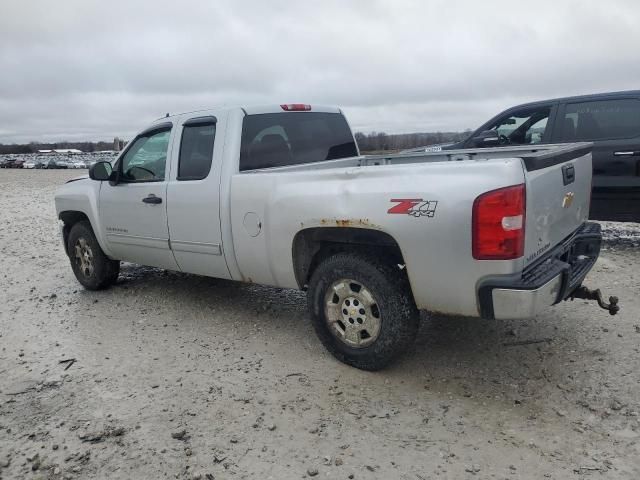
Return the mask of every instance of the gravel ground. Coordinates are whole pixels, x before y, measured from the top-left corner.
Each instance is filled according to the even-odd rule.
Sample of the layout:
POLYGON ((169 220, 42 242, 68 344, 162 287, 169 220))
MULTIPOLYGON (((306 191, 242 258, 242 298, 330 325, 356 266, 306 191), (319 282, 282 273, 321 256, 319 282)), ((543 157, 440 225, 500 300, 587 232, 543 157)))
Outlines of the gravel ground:
POLYGON ((605 225, 609 244, 585 283, 621 297, 622 312, 615 318, 585 301, 566 302, 533 320, 502 322, 425 315, 415 347, 390 369, 375 373, 359 371, 336 362, 317 342, 307 315, 304 295, 298 292, 229 282, 125 264, 119 284, 104 292, 84 292, 74 278, 60 244, 53 204, 54 187, 80 172, 0 170, 0 478, 271 479, 321 478, 390 479, 474 478, 523 479, 640 478, 640 258, 638 225, 605 225))

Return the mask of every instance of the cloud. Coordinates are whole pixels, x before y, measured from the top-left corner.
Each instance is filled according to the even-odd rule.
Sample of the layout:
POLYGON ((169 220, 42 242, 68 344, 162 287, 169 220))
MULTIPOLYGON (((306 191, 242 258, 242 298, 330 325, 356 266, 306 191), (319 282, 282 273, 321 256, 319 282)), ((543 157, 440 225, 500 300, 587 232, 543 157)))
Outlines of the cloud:
POLYGON ((354 128, 366 131, 408 132, 430 130, 458 130, 475 127, 503 108, 529 100, 585 93, 636 88, 640 70, 636 52, 640 34, 634 23, 640 11, 638 2, 556 1, 540 0, 534 4, 509 1, 281 1, 171 2, 66 0, 62 2, 4 0, 0 14, 0 141, 108 139, 116 135, 128 138, 150 121, 167 112, 187 111, 208 106, 302 101, 342 106, 354 128))

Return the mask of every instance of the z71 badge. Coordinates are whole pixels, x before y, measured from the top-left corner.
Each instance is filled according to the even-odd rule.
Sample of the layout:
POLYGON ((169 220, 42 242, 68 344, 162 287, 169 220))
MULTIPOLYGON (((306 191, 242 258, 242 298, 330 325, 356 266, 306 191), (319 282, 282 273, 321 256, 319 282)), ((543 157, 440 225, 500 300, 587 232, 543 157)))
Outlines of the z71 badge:
POLYGON ((390 201, 397 204, 389 209, 387 213, 390 214, 405 214, 417 217, 424 216, 430 218, 434 217, 438 201, 426 201, 422 199, 391 199, 390 201))

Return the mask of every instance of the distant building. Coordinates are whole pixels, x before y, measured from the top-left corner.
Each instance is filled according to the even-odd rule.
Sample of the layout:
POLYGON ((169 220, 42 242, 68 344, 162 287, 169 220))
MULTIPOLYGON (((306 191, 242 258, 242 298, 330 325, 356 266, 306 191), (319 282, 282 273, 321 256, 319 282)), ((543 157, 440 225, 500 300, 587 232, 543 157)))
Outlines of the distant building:
POLYGON ((76 149, 42 149, 37 151, 39 152, 37 153, 46 154, 50 154, 54 153, 63 154, 77 154, 84 153, 80 150, 76 149))
POLYGON ((127 144, 127 141, 123 140, 118 137, 114 137, 112 145, 112 150, 109 151, 116 152, 116 153, 122 151, 127 144))

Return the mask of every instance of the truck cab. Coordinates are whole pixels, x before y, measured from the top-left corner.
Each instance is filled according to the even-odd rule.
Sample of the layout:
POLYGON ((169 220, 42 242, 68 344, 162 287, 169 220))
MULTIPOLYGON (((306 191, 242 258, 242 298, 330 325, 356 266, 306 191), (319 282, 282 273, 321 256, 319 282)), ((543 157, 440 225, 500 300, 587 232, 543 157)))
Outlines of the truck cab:
MULTIPOLYGON (((238 270, 233 244, 231 221, 231 176, 243 172, 357 156, 359 152, 349 126, 339 109, 334 107, 308 106, 297 104, 211 109, 160 118, 136 135, 112 165, 107 181, 74 185, 74 189, 83 188, 92 190, 88 195, 96 199, 87 218, 92 218, 96 235, 108 256, 123 261, 222 278, 242 280, 246 277, 238 270)), ((62 205, 66 202, 62 194, 57 201, 62 205)))

